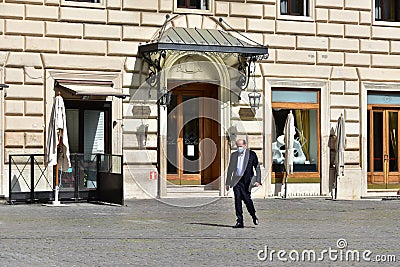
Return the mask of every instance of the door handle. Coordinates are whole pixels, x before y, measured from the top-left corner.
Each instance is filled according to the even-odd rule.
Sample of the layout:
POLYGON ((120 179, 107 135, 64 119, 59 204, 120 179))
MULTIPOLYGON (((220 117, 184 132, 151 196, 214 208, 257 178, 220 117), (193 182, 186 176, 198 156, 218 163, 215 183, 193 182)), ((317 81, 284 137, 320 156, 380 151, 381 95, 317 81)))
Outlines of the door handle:
POLYGON ((384 154, 384 161, 388 161, 389 159, 389 155, 388 154, 384 154))

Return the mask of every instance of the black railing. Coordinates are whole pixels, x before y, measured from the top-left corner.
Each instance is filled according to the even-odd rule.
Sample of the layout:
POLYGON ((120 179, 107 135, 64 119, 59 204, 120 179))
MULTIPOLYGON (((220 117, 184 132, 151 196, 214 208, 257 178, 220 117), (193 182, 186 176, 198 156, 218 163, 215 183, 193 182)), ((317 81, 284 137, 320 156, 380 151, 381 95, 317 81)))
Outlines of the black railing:
MULTIPOLYGON (((59 170, 59 200, 70 201, 97 201, 123 204, 123 161, 121 155, 96 154, 70 154, 71 166, 68 170, 59 170)), ((39 202, 46 202, 54 200, 53 186, 55 183, 55 168, 48 168, 43 154, 37 154, 27 155, 9 155, 9 203, 20 202, 32 203, 39 202)))
POLYGON ((44 160, 45 158, 44 154, 32 154, 28 155, 24 154, 19 154, 17 155, 9 155, 9 202, 16 201, 20 201, 33 202, 37 199, 50 197, 48 193, 52 191, 53 183, 53 179, 49 178, 47 165, 46 165, 44 160))

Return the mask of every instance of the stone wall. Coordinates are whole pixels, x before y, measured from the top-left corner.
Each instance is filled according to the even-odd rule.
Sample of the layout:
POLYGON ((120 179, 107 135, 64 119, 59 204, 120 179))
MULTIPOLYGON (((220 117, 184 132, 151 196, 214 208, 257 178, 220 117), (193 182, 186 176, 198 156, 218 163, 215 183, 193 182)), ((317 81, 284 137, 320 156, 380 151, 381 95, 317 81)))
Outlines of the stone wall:
MULTIPOLYGON (((149 41, 164 22, 166 14, 179 14, 172 0, 148 0, 144 1, 122 0, 103 0, 101 4, 77 3, 64 0, 0 0, 0 67, 4 65, 4 76, 2 80, 11 86, 6 92, 3 110, 4 122, 4 148, 5 162, 9 153, 44 153, 46 122, 46 70, 55 70, 121 72, 124 92, 128 93, 144 81, 144 77, 136 77, 142 70, 136 58, 139 43, 149 41)), ((396 23, 375 22, 373 16, 373 0, 314 0, 310 19, 279 15, 279 0, 239 0, 225 1, 213 0, 209 12, 192 12, 211 16, 210 20, 203 20, 202 28, 215 27, 214 18, 222 17, 230 25, 256 41, 270 46, 270 57, 258 65, 258 83, 264 90, 270 79, 305 80, 325 80, 328 84, 329 104, 321 110, 330 113, 329 118, 330 127, 334 127, 338 117, 342 112, 345 116, 348 144, 346 151, 346 168, 360 170, 365 167, 362 161, 361 111, 366 103, 360 103, 360 92, 363 82, 399 82, 400 78, 400 26, 396 23)), ((128 123, 124 127, 124 152, 132 154, 132 158, 136 158, 135 126, 128 123)), ((199 22, 199 16, 182 16, 172 22, 174 26, 195 27, 199 22)), ((152 164, 155 162, 155 130, 152 123, 148 141, 152 164)), ((123 114, 129 117, 129 98, 124 103, 123 114)), ((255 149, 270 148, 266 142, 261 147, 258 141, 255 149)), ((246 128, 251 132, 253 122, 246 122, 246 128)), ((234 109, 232 115, 234 119, 238 111, 234 109)), ((267 98, 265 108, 270 105, 267 98)), ((151 119, 156 119, 153 112, 151 119)), ((256 135, 254 140, 260 140, 256 135)))

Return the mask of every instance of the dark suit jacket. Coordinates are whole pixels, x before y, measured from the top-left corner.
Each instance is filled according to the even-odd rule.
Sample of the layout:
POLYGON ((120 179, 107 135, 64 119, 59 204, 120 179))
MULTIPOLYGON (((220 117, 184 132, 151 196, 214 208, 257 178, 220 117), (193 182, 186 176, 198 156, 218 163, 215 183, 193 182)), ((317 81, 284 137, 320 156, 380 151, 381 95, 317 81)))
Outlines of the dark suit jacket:
POLYGON ((236 177, 237 164, 239 153, 236 151, 231 154, 228 169, 226 181, 226 185, 228 185, 231 187, 235 186, 238 183, 240 179, 244 179, 243 181, 247 189, 248 187, 250 192, 253 185, 252 183, 252 179, 254 175, 254 169, 256 170, 256 174, 255 181, 253 178, 253 183, 257 182, 261 184, 261 173, 257 156, 255 152, 248 149, 247 148, 245 152, 244 165, 244 172, 242 177, 236 177))

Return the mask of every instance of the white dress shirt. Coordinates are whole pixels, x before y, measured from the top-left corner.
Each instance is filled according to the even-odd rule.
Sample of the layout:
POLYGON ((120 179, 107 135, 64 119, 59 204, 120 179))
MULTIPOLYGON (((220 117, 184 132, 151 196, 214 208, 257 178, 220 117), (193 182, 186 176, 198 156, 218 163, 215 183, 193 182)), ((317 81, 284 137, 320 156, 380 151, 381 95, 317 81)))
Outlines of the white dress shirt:
POLYGON ((237 166, 236 175, 239 176, 243 176, 244 170, 244 162, 245 154, 246 150, 245 150, 240 154, 238 156, 237 166))

